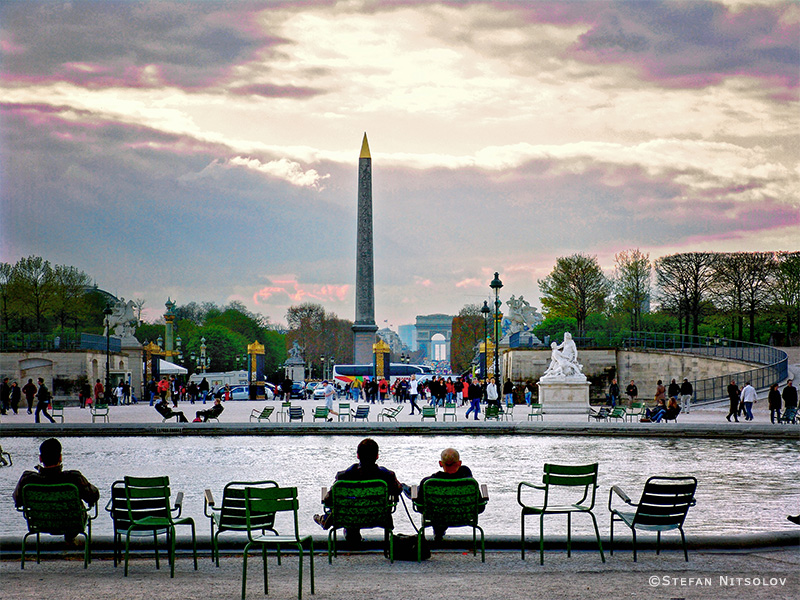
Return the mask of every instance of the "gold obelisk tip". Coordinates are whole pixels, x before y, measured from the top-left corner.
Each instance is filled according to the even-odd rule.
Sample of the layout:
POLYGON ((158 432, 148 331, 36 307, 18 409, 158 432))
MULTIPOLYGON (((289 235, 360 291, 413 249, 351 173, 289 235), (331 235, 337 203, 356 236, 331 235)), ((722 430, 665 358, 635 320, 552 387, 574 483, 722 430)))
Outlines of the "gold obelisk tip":
POLYGON ((366 133, 364 133, 363 141, 361 150, 359 158, 371 158, 367 137, 366 133))

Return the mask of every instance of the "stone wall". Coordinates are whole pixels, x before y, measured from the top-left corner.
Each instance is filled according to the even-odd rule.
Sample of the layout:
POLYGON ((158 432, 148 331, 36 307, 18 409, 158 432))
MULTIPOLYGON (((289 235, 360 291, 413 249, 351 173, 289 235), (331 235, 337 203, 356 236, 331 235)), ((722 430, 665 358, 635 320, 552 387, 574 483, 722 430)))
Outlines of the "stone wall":
MULTIPOLYGON (((700 356, 682 352, 652 351, 648 352, 608 349, 578 349, 578 360, 583 366, 583 372, 591 383, 590 398, 595 402, 604 399, 612 378, 616 376, 622 392, 631 379, 635 380, 641 397, 653 397, 658 378, 666 385, 674 378, 680 383, 685 376, 691 381, 746 371, 762 365, 714 357, 700 356)), ((503 379, 509 378, 519 387, 527 381, 537 382, 549 365, 551 353, 550 348, 509 350, 503 354, 503 379)))

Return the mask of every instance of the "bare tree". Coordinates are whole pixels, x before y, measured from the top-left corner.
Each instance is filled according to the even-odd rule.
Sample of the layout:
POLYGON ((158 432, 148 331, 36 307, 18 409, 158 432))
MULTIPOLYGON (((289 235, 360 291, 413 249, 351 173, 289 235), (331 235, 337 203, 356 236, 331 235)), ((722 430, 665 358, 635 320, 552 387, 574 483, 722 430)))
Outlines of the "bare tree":
POLYGON ((53 312, 62 330, 66 329, 68 321, 72 320, 73 328, 77 333, 79 321, 86 311, 86 305, 84 301, 86 288, 91 284, 91 278, 84 272, 75 267, 63 265, 57 265, 52 273, 53 294, 52 305, 53 312))
POLYGON ((744 339, 744 296, 746 264, 744 258, 746 253, 726 253, 717 255, 715 267, 715 282, 712 288, 713 295, 716 306, 730 316, 733 322, 732 338, 744 339))
POLYGON ((620 310, 629 314, 632 331, 637 331, 641 329, 641 316, 645 307, 649 305, 651 290, 651 276, 652 268, 649 258, 649 254, 644 254, 638 248, 621 252, 615 255, 615 261, 616 265, 614 279, 615 302, 620 310))
POLYGON ((575 317, 577 321, 578 336, 584 336, 586 317, 591 312, 599 312, 603 310, 611 289, 611 284, 602 272, 596 257, 578 254, 567 257, 559 257, 553 270, 547 277, 538 281, 542 297, 543 312, 549 316, 575 317))
POLYGON ((35 331, 43 331, 43 320, 46 312, 50 307, 53 297, 53 270, 49 262, 39 257, 31 256, 19 260, 14 266, 12 275, 16 292, 15 302, 19 308, 18 312, 23 317, 31 317, 35 323, 35 331))
POLYGON ((451 351, 451 368, 453 372, 458 373, 465 371, 470 367, 474 354, 475 347, 483 338, 486 325, 480 306, 476 304, 468 304, 462 308, 452 322, 451 351))
POLYGON ((800 252, 780 252, 775 255, 777 266, 775 273, 775 279, 771 296, 776 309, 784 316, 786 323, 787 344, 791 344, 793 327, 794 322, 800 335, 800 252))
POLYGON ((711 253, 681 253, 660 258, 655 262, 655 267, 661 302, 664 310, 678 310, 679 320, 683 320, 685 333, 689 334, 689 326, 691 321, 692 333, 698 336, 700 315, 710 306, 710 291, 714 278, 716 255, 711 253))
POLYGON ((137 298, 133 301, 136 307, 137 321, 140 322, 142 321, 142 312, 144 307, 146 303, 146 300, 142 298, 137 298))

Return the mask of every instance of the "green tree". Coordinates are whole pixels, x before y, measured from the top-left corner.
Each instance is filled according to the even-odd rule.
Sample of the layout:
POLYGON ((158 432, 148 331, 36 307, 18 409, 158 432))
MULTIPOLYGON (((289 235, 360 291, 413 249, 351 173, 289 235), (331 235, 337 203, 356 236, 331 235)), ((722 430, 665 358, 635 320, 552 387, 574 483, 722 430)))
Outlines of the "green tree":
POLYGON ((542 297, 543 314, 547 317, 575 317, 577 327, 577 334, 580 338, 585 335, 586 316, 591 312, 601 312, 605 307, 611 288, 611 284, 602 272, 596 257, 578 254, 567 257, 559 257, 553 270, 547 277, 538 281, 542 297))
MULTIPOLYGON (((775 257, 777 264, 775 272, 775 279, 771 295, 773 304, 777 313, 781 315, 785 321, 786 343, 792 345, 793 323, 795 324, 798 332, 800 334, 800 252, 778 252, 775 257)), ((798 341, 794 343, 800 343, 800 335, 798 341)))
POLYGON ((491 335, 491 324, 485 322, 480 305, 476 304, 466 304, 453 319, 452 323, 451 346, 451 370, 455 373, 460 373, 470 369, 475 353, 476 345, 483 340, 485 327, 487 335, 491 335))
POLYGON ((18 261, 14 267, 12 277, 14 284, 14 301, 17 307, 17 312, 21 318, 21 329, 25 331, 27 323, 31 322, 34 331, 40 332, 45 330, 46 323, 45 316, 50 309, 54 298, 53 270, 49 262, 40 257, 34 256, 29 256, 18 261))
POLYGON ((13 280, 13 266, 5 262, 0 262, 0 317, 2 320, 2 326, 5 331, 9 331, 9 306, 11 299, 13 280))
POLYGON ((648 254, 643 253, 638 249, 624 251, 615 255, 615 273, 613 282, 615 295, 615 304, 617 309, 629 315, 630 321, 630 328, 635 331, 640 330, 642 313, 649 305, 651 289, 651 265, 648 254))

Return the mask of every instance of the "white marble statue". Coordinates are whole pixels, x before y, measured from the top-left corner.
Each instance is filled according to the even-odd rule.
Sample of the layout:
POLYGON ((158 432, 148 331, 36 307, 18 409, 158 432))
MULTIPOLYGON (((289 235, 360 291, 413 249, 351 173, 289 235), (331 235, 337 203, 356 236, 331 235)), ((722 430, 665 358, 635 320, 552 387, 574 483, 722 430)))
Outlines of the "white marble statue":
POLYGON ((569 332, 565 332, 563 344, 559 345, 555 342, 550 343, 552 351, 550 365, 539 381, 564 381, 585 382, 586 378, 582 371, 582 365, 577 362, 577 347, 569 332))
POLYGON ((505 303, 510 307, 506 318, 510 321, 510 335, 525 330, 531 330, 542 322, 542 318, 535 307, 531 306, 529 302, 526 301, 522 295, 518 299, 513 296, 505 303))
POLYGON ((112 306, 112 312, 107 318, 103 335, 107 334, 109 328, 113 330, 115 336, 126 338, 133 337, 138 320, 136 314, 136 305, 134 301, 130 299, 126 304, 123 297, 112 306))

